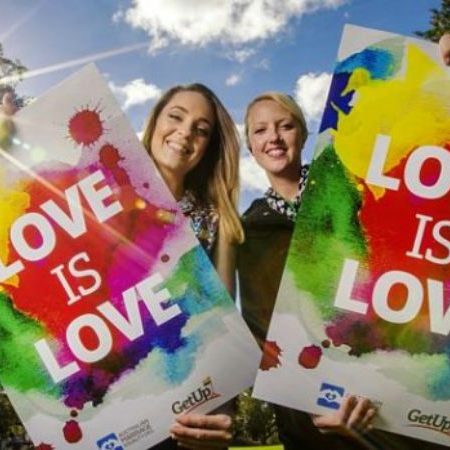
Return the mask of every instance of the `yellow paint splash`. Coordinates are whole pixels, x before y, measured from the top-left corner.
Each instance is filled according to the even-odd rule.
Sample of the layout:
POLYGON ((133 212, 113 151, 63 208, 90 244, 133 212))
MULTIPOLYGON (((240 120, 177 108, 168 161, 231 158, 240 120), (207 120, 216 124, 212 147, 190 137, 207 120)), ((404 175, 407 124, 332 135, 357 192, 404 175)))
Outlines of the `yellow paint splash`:
MULTIPOLYGON (((5 265, 8 263, 9 251, 9 234, 11 226, 17 218, 25 213, 30 204, 30 198, 28 194, 22 190, 22 186, 13 188, 5 186, 5 183, 0 182, 0 259, 5 265)), ((17 274, 4 283, 17 286, 19 281, 17 274)), ((0 286, 0 292, 4 291, 4 287, 0 286)), ((3 174, 0 174, 0 180, 4 179, 3 174)))
MULTIPOLYGON (((348 116, 339 110, 338 130, 334 134, 335 149, 344 165, 358 177, 365 178, 377 135, 382 134, 392 137, 385 168, 385 173, 394 167, 415 148, 424 145, 442 146, 450 141, 450 79, 444 70, 431 58, 415 45, 407 44, 404 73, 391 80, 372 80, 369 73, 364 69, 356 69, 350 78, 346 91, 355 90, 354 105, 348 116)), ((383 195, 384 189, 371 187, 377 196, 383 195)))

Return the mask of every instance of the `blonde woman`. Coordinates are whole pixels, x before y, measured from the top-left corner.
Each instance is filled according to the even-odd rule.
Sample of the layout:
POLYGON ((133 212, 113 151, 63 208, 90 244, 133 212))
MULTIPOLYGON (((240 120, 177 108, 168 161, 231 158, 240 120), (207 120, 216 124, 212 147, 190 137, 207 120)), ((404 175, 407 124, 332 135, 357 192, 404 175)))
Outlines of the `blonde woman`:
MULTIPOLYGON (((246 239, 239 249, 238 268, 243 316, 260 344, 264 343, 280 282, 297 212, 308 173, 308 166, 301 166, 301 152, 307 137, 307 126, 302 111, 291 97, 279 92, 267 92, 258 96, 249 103, 245 117, 245 130, 247 146, 258 165, 264 169, 271 185, 263 198, 256 199, 242 217, 246 239)), ((308 414, 279 406, 274 406, 280 439, 286 450, 323 448, 344 449, 364 448, 354 429, 364 432, 370 429, 375 410, 367 399, 351 396, 346 398, 338 412, 313 418, 308 414), (334 431, 333 435, 323 431, 334 431)))

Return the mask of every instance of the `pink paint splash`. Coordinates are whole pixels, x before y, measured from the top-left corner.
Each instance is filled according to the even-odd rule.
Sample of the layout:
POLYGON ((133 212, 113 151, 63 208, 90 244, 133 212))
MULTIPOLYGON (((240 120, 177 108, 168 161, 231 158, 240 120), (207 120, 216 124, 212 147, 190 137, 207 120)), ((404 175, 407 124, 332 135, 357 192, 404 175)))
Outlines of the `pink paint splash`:
POLYGON ((320 362, 323 353, 321 347, 314 345, 310 345, 312 346, 304 347, 301 351, 298 358, 298 364, 307 369, 313 369, 317 367, 320 362))

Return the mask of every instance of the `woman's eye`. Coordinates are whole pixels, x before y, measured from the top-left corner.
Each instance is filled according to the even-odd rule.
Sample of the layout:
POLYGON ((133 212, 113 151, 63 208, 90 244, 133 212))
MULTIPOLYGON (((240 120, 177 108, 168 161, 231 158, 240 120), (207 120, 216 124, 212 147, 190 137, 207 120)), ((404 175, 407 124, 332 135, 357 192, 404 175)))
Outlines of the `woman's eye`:
POLYGON ((291 130, 293 128, 293 124, 289 123, 285 123, 281 125, 281 128, 285 130, 291 130))
POLYGON ((266 130, 263 128, 258 128, 254 130, 254 133, 257 134, 261 134, 266 130))
POLYGON ((208 137, 209 135, 209 129, 203 128, 197 128, 196 131, 197 135, 204 137, 208 137))
POLYGON ((172 113, 170 113, 168 114, 169 118, 170 118, 176 121, 181 121, 181 119, 182 119, 180 115, 172 113))

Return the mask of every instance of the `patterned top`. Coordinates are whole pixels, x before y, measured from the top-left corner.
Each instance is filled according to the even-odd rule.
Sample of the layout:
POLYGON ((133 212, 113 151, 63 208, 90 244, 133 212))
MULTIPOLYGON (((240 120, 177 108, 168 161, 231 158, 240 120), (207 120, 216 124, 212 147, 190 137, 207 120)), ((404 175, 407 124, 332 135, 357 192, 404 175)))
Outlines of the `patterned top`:
POLYGON ((191 221, 191 225, 196 236, 207 253, 211 255, 217 236, 219 220, 219 214, 216 209, 212 204, 205 205, 200 203, 192 192, 187 189, 178 204, 178 205, 185 216, 189 217, 191 221))
POLYGON ((303 165, 300 170, 299 189, 297 194, 293 200, 289 201, 285 199, 280 195, 271 187, 266 191, 265 196, 266 201, 270 208, 283 215, 287 217, 291 221, 295 222, 296 216, 301 202, 301 198, 303 191, 304 191, 309 170, 309 165, 303 165))

